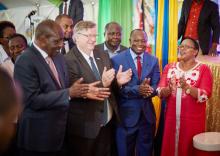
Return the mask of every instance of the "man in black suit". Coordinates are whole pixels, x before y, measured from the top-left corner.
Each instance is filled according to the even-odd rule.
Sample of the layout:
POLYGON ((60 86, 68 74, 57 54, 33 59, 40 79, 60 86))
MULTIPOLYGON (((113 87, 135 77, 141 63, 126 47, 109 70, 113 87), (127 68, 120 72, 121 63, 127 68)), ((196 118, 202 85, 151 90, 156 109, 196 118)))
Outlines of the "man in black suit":
POLYGON ((25 50, 16 61, 15 65, 14 76, 16 80, 20 83, 23 90, 24 99, 23 104, 23 111, 19 119, 18 138, 19 155, 24 156, 56 156, 63 155, 64 138, 65 134, 67 114, 70 99, 72 98, 79 97, 97 99, 94 95, 94 97, 89 94, 89 90, 93 90, 93 95, 99 88, 86 84, 82 84, 82 79, 77 80, 68 88, 68 81, 69 79, 63 55, 60 53, 60 49, 63 45, 63 33, 61 27, 55 22, 51 20, 45 20, 38 25, 36 29, 33 45, 25 50))
POLYGON ((178 37, 179 39, 182 35, 182 38, 186 37, 190 37, 198 41, 203 55, 216 55, 217 44, 219 43, 220 26, 219 21, 219 13, 218 6, 216 3, 209 0, 184 0, 182 7, 181 17, 180 18, 178 26, 178 37))
POLYGON ((81 0, 61 0, 63 1, 59 7, 59 14, 66 14, 70 16, 72 18, 74 25, 79 21, 83 19, 84 12, 83 3, 82 4, 81 0), (67 6, 66 8, 64 7, 67 6))
POLYGON ((61 48, 61 53, 64 54, 68 53, 69 51, 75 44, 73 41, 72 37, 73 35, 73 21, 71 17, 67 15, 63 14, 56 16, 55 22, 57 22, 61 27, 63 31, 64 35, 64 45, 62 49, 61 48))
POLYGON ((116 22, 111 22, 107 24, 106 23, 104 35, 105 37, 105 42, 98 45, 97 44, 95 48, 101 50, 99 51, 104 51, 108 53, 110 57, 112 57, 116 55, 118 53, 128 48, 119 44, 121 44, 122 31, 122 27, 116 22))
MULTIPOLYGON (((91 100, 83 98, 77 98, 72 100, 70 104, 69 114, 68 118, 67 127, 67 137, 68 147, 71 155, 78 156, 108 156, 111 154, 112 146, 113 139, 115 138, 113 131, 113 117, 118 116, 116 103, 113 93, 103 101, 91 100)), ((97 49, 94 49, 96 41, 96 24, 90 21, 80 21, 75 25, 74 30, 74 38, 76 46, 72 48, 70 52, 65 55, 66 60, 70 76, 70 81, 71 83, 75 82, 78 78, 83 77, 85 83, 91 83, 100 80, 101 82, 101 86, 111 88, 111 83, 115 77, 115 73, 114 69, 112 69, 110 60, 108 54, 101 51, 97 49)), ((117 79, 118 85, 124 84, 130 80, 131 74, 131 70, 124 71, 123 73, 121 69, 117 74, 117 79)))

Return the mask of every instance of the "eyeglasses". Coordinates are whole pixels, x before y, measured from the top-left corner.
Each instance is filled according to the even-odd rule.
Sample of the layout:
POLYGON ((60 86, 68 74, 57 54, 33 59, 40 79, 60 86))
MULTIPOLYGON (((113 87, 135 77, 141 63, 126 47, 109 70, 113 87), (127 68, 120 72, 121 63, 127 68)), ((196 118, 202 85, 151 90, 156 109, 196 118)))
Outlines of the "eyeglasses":
POLYGON ((88 38, 95 38, 99 35, 97 34, 89 34, 77 33, 80 34, 88 38))
POLYGON ((180 45, 179 44, 178 49, 194 49, 196 48, 191 46, 185 45, 180 45))

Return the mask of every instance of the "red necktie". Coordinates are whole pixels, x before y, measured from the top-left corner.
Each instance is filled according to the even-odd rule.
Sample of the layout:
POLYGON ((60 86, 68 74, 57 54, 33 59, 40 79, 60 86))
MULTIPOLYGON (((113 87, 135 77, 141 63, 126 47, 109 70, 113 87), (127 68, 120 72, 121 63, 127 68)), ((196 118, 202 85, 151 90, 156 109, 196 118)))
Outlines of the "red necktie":
POLYGON ((59 79, 58 73, 56 69, 55 65, 51 57, 47 57, 46 59, 49 66, 56 80, 59 85, 60 87, 61 85, 59 79))
POLYGON ((64 2, 64 14, 67 14, 67 2, 64 2))
POLYGON ((141 79, 142 66, 141 63, 141 57, 139 56, 136 57, 137 61, 137 66, 138 78, 141 79))

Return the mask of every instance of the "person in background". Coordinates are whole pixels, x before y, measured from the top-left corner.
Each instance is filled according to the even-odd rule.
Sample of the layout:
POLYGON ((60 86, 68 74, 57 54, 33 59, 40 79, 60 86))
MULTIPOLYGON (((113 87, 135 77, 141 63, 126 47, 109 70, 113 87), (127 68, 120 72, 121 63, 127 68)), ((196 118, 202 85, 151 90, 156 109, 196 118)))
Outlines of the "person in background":
POLYGON ((64 14, 68 15, 72 18, 74 25, 78 22, 78 21, 83 20, 84 13, 84 9, 83 4, 81 0, 62 0, 62 2, 60 6, 59 7, 59 14, 64 14))
POLYGON ((72 36, 73 38, 73 21, 71 17, 67 15, 63 14, 56 16, 55 22, 57 22, 61 27, 64 33, 64 45, 62 49, 61 48, 61 53, 64 54, 65 54, 70 51, 70 49, 76 44, 73 41, 72 36))
POLYGON ((100 51, 105 51, 109 54, 110 58, 122 51, 128 48, 122 45, 121 44, 122 32, 122 28, 118 23, 114 22, 111 22, 107 24, 106 23, 104 35, 105 37, 105 42, 100 44, 96 45, 95 49, 102 50, 100 51))
POLYGON ((156 95, 156 88, 160 78, 159 64, 157 58, 153 56, 146 52, 147 33, 140 29, 136 29, 131 32, 130 37, 130 48, 111 58, 114 70, 118 71, 121 64, 124 68, 124 70, 131 68, 133 74, 131 80, 126 84, 120 86, 118 100, 119 114, 121 121, 117 128, 116 133, 116 138, 118 154, 120 156, 130 156, 134 155, 139 156, 151 156, 153 153, 153 143, 155 131, 156 124, 156 120, 154 108, 152 101, 152 97, 156 95))
POLYGON ((161 156, 193 156, 193 136, 197 134, 201 133, 205 131, 206 112, 206 102, 211 95, 212 87, 212 75, 209 67, 196 61, 196 57, 199 51, 199 47, 198 43, 193 39, 188 37, 184 38, 178 48, 180 53, 179 62, 166 65, 163 71, 163 73, 157 89, 159 97, 167 99, 166 100, 165 121, 161 156))
POLYGON ((16 32, 14 24, 9 21, 1 21, 0 24, 0 66, 4 68, 8 71, 11 76, 13 76, 13 72, 14 68, 13 62, 11 60, 9 48, 8 44, 9 38, 15 34, 16 32))
POLYGON ((28 46, 28 44, 26 39, 24 35, 20 34, 16 33, 18 34, 15 34, 9 38, 9 49, 10 53, 13 63, 15 63, 16 59, 28 46))
POLYGON ((6 153, 5 153, 10 145, 11 142, 15 135, 16 130, 12 122, 17 116, 20 109, 21 99, 21 95, 19 89, 17 85, 7 71, 1 67, 0 68, 0 85, 1 83, 0 92, 0 155, 6 155, 6 153))
MULTIPOLYGON (((111 95, 103 101, 92 100, 83 98, 79 98, 71 100, 68 119, 67 128, 67 142, 69 151, 69 155, 80 156, 110 156, 112 152, 112 146, 114 139, 113 127, 114 119, 118 117, 117 112, 117 107, 114 95, 111 91, 111 95)), ((74 30, 74 38, 76 46, 72 48, 70 52, 65 55, 65 59, 67 63, 71 83, 75 82, 78 78, 83 77, 85 83, 92 83, 96 81, 101 81, 101 86, 111 88, 112 82, 115 78, 115 70, 111 66, 111 62, 108 54, 94 49, 96 42, 97 31, 96 30, 96 24, 90 21, 80 21, 75 25, 74 30)), ((120 70, 117 74, 117 81, 119 85, 123 84, 129 81, 132 74, 130 70, 123 72, 120 70)))
POLYGON ((54 20, 45 20, 38 24, 35 33, 35 38, 31 47, 27 48, 19 57, 15 62, 14 77, 20 84, 22 88, 24 101, 23 102, 23 111, 18 123, 18 135, 17 139, 18 151, 17 155, 24 156, 59 156, 64 155, 65 152, 64 141, 67 117, 67 112, 69 108, 69 100, 73 98, 79 97, 96 99, 100 99, 102 100, 109 95, 108 89, 95 87, 97 83, 89 84, 82 83, 83 79, 80 78, 69 86, 69 78, 64 58, 60 51, 63 45, 63 38, 64 38, 62 29, 54 20))
POLYGON ((182 8, 181 15, 178 26, 178 38, 183 37, 181 38, 190 37, 192 38, 198 42, 201 48, 201 53, 204 55, 210 55, 215 56, 217 51, 217 45, 219 42, 220 28, 220 24, 219 13, 218 4, 215 3, 210 0, 184 0, 183 3, 182 8))

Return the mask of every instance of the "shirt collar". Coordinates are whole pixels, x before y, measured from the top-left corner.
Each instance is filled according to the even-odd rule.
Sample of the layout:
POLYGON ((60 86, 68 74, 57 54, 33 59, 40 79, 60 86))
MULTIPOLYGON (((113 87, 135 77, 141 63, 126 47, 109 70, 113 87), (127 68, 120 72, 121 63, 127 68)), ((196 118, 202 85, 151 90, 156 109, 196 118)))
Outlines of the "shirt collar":
POLYGON ((106 43, 104 43, 104 50, 107 50, 108 52, 117 53, 119 50, 120 52, 120 44, 118 47, 115 51, 110 50, 106 45, 106 43))
POLYGON ((138 55, 130 48, 128 49, 130 49, 130 53, 132 57, 133 60, 136 60, 136 57, 139 56, 140 56, 142 61, 144 53, 144 51, 142 54, 138 55))
POLYGON ((33 43, 34 47, 38 50, 45 60, 48 56, 48 54, 38 46, 37 47, 37 43, 36 45, 34 41, 33 43))
POLYGON ((94 55, 92 50, 90 54, 91 55, 89 55, 84 52, 77 46, 77 47, 79 51, 88 62, 89 60, 89 59, 91 56, 94 60, 94 55))

